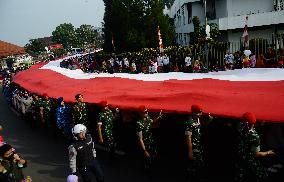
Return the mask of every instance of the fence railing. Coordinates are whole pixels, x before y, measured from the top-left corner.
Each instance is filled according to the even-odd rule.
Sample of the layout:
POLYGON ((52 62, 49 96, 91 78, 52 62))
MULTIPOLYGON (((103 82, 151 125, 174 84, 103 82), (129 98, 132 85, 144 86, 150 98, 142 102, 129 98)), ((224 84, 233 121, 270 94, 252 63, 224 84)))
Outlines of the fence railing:
MULTIPOLYGON (((244 41, 240 39, 240 41, 236 42, 228 42, 224 43, 210 44, 208 45, 208 49, 209 67, 215 65, 219 66, 220 67, 224 67, 224 58, 227 51, 231 53, 235 53, 239 51, 243 52, 245 49, 244 45, 244 41)), ((272 34, 270 39, 258 38, 250 39, 249 41, 249 45, 248 49, 252 51, 252 53, 256 55, 257 57, 262 54, 266 54, 269 50, 269 48, 270 48, 274 49, 276 53, 275 55, 276 57, 279 50, 284 48, 284 34, 272 34)), ((192 50, 192 54, 193 58, 195 58, 199 56, 201 59, 205 57, 200 56, 200 54, 204 54, 204 47, 202 46, 193 46, 192 50)))

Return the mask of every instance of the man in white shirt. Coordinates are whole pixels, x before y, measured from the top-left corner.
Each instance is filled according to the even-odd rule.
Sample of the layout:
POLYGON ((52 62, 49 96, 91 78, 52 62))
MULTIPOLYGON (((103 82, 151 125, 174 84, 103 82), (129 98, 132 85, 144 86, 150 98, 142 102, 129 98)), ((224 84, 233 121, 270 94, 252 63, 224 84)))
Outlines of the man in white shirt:
POLYGON ((169 57, 165 54, 163 57, 163 64, 164 72, 167 73, 170 71, 170 64, 169 57))
POLYGON ((157 63, 159 72, 163 72, 163 59, 159 54, 157 58, 157 63))
POLYGON ((189 54, 188 54, 186 58, 185 56, 185 63, 184 72, 188 73, 191 72, 192 72, 191 63, 191 58, 189 54))

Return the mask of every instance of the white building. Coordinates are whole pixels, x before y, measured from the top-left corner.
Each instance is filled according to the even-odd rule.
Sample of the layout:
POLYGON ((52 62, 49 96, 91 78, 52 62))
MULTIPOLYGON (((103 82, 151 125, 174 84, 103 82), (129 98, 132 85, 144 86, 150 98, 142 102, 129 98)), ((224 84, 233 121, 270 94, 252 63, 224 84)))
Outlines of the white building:
MULTIPOLYGON (((248 27, 249 39, 258 38, 264 38, 271 42, 273 33, 284 33, 284 0, 207 0, 207 15, 208 23, 215 23, 218 25, 221 32, 223 41, 230 42, 240 42, 240 38, 242 37, 246 16, 248 16, 248 27)), ((182 45, 187 45, 190 43, 190 39, 194 30, 192 19, 194 16, 198 16, 203 25, 205 21, 205 15, 204 0, 176 0, 169 11, 169 16, 175 20, 176 42, 182 45)), ((284 36, 283 36, 281 41, 283 42, 284 36)))

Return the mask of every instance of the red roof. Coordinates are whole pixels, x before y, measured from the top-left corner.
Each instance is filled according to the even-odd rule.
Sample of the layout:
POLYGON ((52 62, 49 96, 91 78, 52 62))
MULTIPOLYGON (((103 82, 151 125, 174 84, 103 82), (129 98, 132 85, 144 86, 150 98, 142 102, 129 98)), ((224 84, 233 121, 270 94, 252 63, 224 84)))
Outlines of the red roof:
POLYGON ((9 43, 5 42, 0 40, 0 58, 7 57, 7 56, 16 55, 23 54, 25 53, 25 49, 22 47, 9 43))

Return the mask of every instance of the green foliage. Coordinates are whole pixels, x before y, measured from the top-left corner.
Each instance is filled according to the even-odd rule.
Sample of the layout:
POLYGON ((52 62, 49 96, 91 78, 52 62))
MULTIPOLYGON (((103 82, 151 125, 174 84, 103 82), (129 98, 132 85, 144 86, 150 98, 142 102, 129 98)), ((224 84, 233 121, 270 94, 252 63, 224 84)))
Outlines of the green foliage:
POLYGON ((67 51, 63 48, 59 48, 61 49, 52 49, 51 52, 53 52, 55 58, 60 57, 67 53, 67 51))
POLYGON ((194 34, 193 38, 193 42, 191 43, 197 44, 199 40, 201 37, 200 22, 199 18, 196 16, 194 16, 192 20, 193 22, 194 27, 194 31, 193 35, 194 34))
POLYGON ((65 24, 61 24, 58 26, 56 28, 52 33, 54 42, 63 44, 64 48, 68 48, 73 47, 83 48, 87 47, 92 44, 92 45, 96 45, 96 47, 100 47, 102 43, 102 39, 97 31, 93 26, 84 24, 79 27, 80 28, 76 28, 70 23, 63 23, 65 24))
POLYGON ((28 41, 30 42, 25 45, 26 52, 30 54, 32 56, 36 56, 40 54, 41 52, 45 51, 45 47, 47 46, 45 42, 44 43, 43 39, 31 39, 28 41))
MULTIPOLYGON (((217 39, 221 34, 219 30, 219 28, 217 24, 215 23, 208 23, 208 24, 210 27, 210 37, 212 40, 210 41, 216 41, 217 39)), ((205 29, 205 25, 201 27, 202 36, 206 36, 205 29)))
POLYGON ((78 43, 77 47, 81 47, 79 48, 85 47, 89 44, 91 44, 95 42, 97 37, 98 37, 98 33, 94 28, 93 26, 84 24, 75 30, 77 38, 78 43))
POLYGON ((9 57, 5 59, 7 67, 10 69, 12 68, 12 66, 16 61, 14 57, 9 57))
POLYGON ((80 42, 76 36, 76 34, 74 26, 70 23, 63 23, 65 24, 61 24, 58 26, 56 28, 52 33, 53 39, 54 42, 64 44, 62 45, 66 48, 70 48, 72 46, 78 47, 76 46, 80 44, 80 42))
POLYGON ((116 52, 131 51, 138 51, 145 47, 159 47, 159 42, 157 32, 158 24, 160 28, 164 45, 170 45, 174 38, 174 31, 173 27, 170 23, 169 17, 163 14, 164 3, 160 0, 104 0, 105 5, 104 24, 103 28, 104 36, 104 49, 110 52, 114 51, 114 47, 116 52), (114 42, 114 46, 113 48, 112 39, 114 42))
POLYGON ((175 0, 163 0, 165 6, 166 4, 167 8, 170 8, 173 4, 175 0))
MULTIPOLYGON (((193 37, 193 44, 204 44, 206 35, 206 31, 205 25, 201 26, 200 25, 200 21, 198 17, 196 16, 194 16, 193 19, 194 30, 193 37)), ((208 23, 208 24, 210 27, 210 37, 211 39, 207 42, 213 43, 217 41, 217 39, 221 34, 219 30, 218 25, 215 23, 208 23)))

